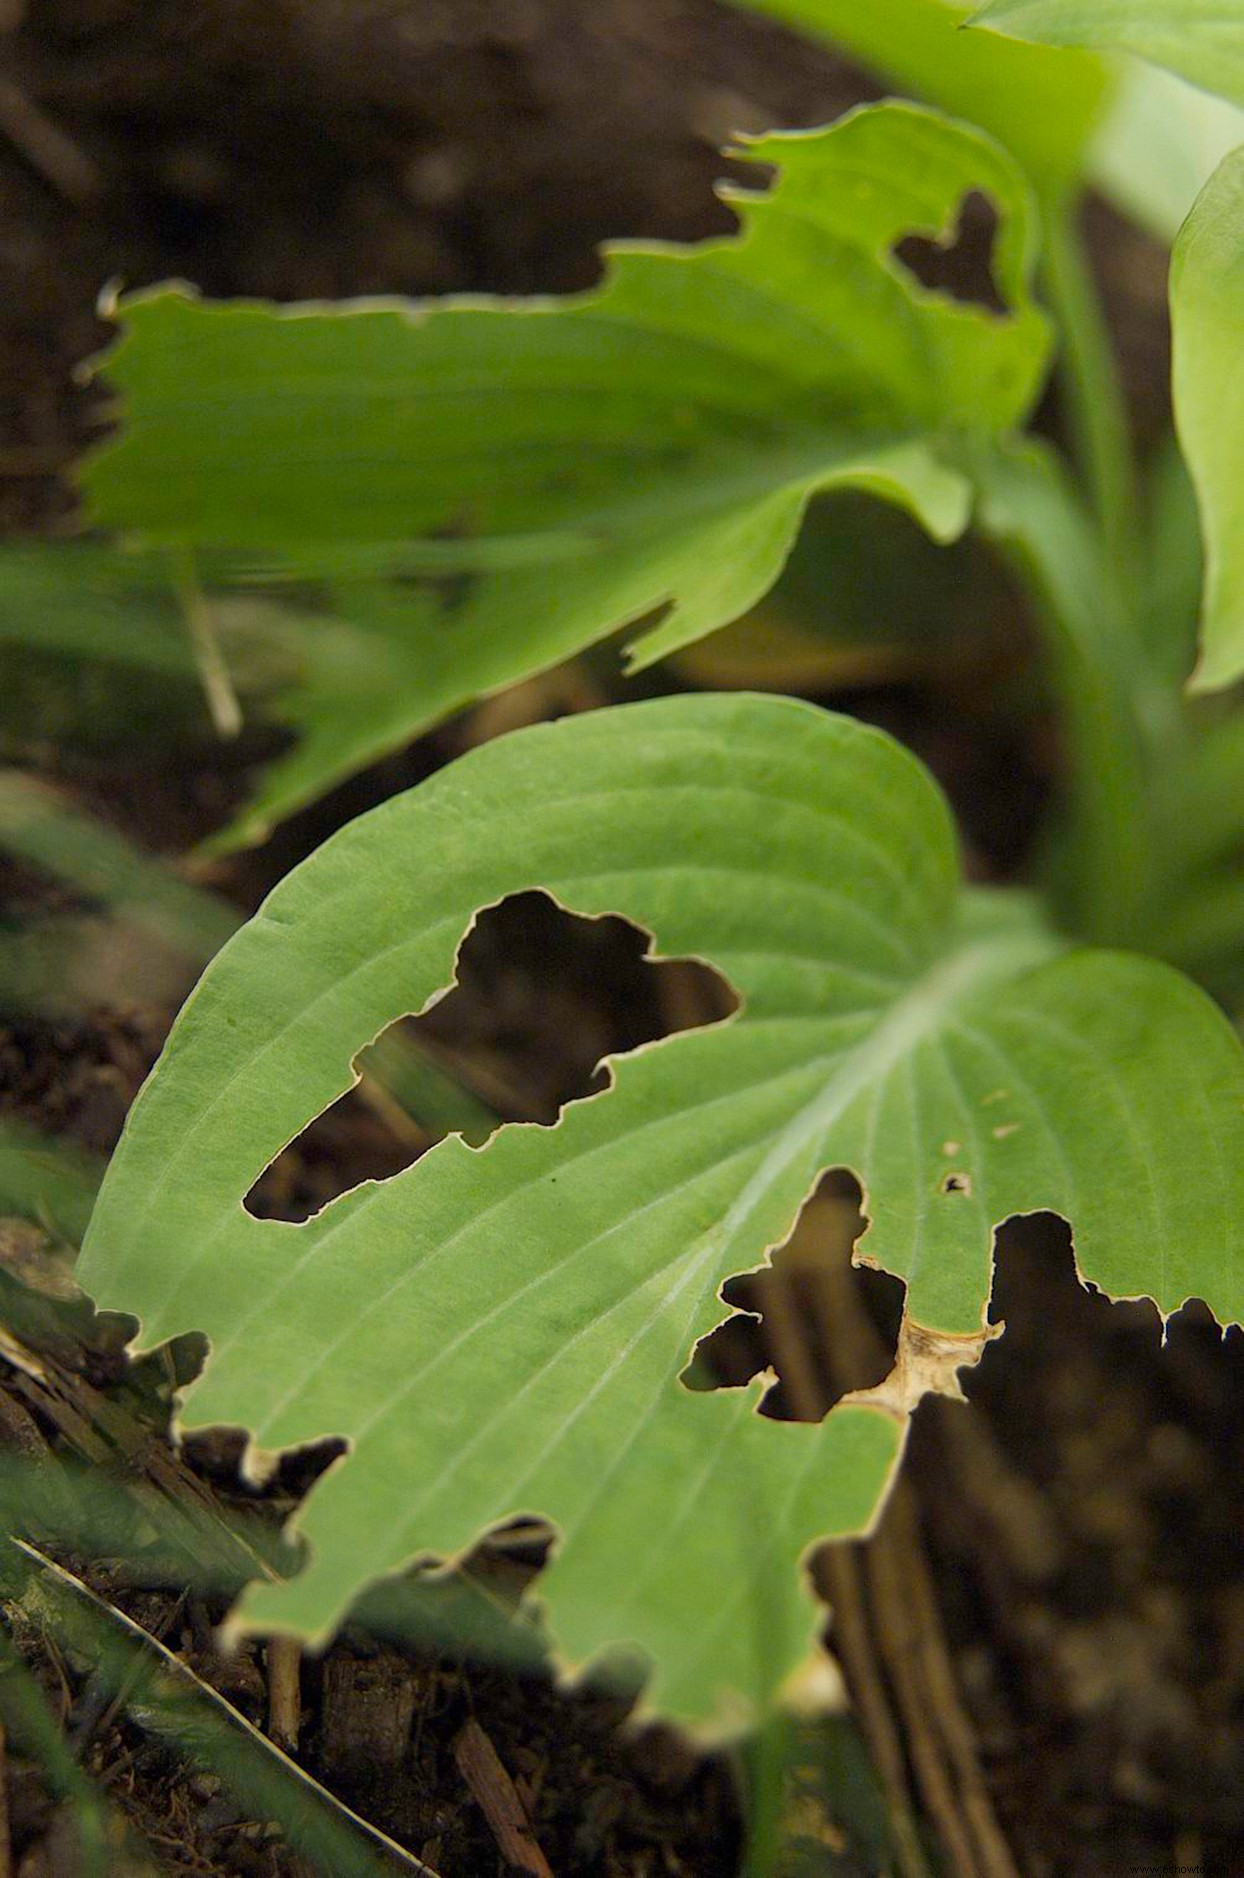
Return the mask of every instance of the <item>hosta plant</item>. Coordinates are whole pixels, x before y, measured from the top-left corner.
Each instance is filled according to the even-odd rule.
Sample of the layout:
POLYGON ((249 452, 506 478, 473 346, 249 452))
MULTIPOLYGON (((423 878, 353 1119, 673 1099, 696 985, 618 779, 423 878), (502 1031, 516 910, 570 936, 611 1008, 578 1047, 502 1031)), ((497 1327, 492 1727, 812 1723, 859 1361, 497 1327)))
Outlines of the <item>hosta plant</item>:
MULTIPOLYGON (((418 1562, 455 1560, 486 1532, 524 1514, 550 1523, 554 1550, 537 1592, 559 1661, 570 1670, 638 1651, 650 1707, 715 1733, 766 1712, 808 1654, 818 1621, 804 1573, 812 1549, 875 1518, 921 1394, 954 1388, 986 1341, 994 1231, 1010 1216, 1049 1208, 1070 1222, 1083 1279, 1171 1312, 1195 1294, 1226 1320, 1244 1316, 1244 1054, 1224 1011, 1163 958, 1186 963, 1236 1005, 1244 994, 1240 717, 1184 701, 1192 638, 1171 595, 1196 557, 1178 467, 1153 479, 1152 550, 1069 210, 1105 69, 1080 56, 1074 138, 1043 121, 1048 51, 1005 143, 927 108, 891 104, 751 148, 778 176, 739 198, 740 234, 691 249, 625 247, 599 290, 568 302, 393 304, 336 310, 207 305, 176 289, 128 301, 108 368, 124 424, 84 477, 92 520, 119 536, 130 570, 172 565, 195 604, 305 610, 308 640, 356 647, 294 688, 303 741, 272 769, 236 835, 251 837, 347 770, 464 703, 642 620, 633 663, 670 654, 743 612, 775 581, 813 497, 844 482, 904 507, 939 541, 973 527, 1031 597, 1061 713, 1068 786, 1046 840, 1039 893, 965 886, 949 809, 933 780, 896 742, 847 718, 776 696, 671 696, 527 730, 482 747, 343 829, 282 882, 203 975, 133 1113, 89 1224, 80 1278, 102 1305, 139 1316, 143 1343, 205 1331, 211 1354, 184 1402, 184 1422, 240 1424, 260 1452, 339 1435, 350 1445, 300 1511, 305 1568, 248 1594, 239 1621, 323 1640, 369 1582, 418 1562), (708 960, 737 995, 733 1015, 612 1062, 609 1086, 548 1126, 505 1126, 480 1150, 451 1135, 396 1179, 357 1187, 299 1226, 252 1217, 245 1199, 264 1168, 351 1084, 357 1055, 397 1017, 424 1009, 453 982, 457 949, 481 908, 536 887, 578 915, 625 914, 664 956, 708 960), (687 1386, 698 1345, 728 1313, 722 1288, 780 1248, 824 1171, 850 1170, 870 1221, 858 1254, 904 1281, 906 1306, 892 1374, 812 1425, 759 1415, 769 1378, 715 1390, 687 1386), (909 242, 948 245, 977 195, 996 217, 989 279, 963 298, 920 281, 909 242), (1050 359, 1051 321, 1033 296, 1038 268, 1055 315, 1089 503, 1048 444, 1020 438, 1050 359)), ((1228 156, 1179 237, 1173 274, 1176 416, 1208 550, 1199 685, 1220 686, 1244 666, 1239 515, 1240 165, 1228 156)), ((912 0, 879 11, 870 57, 934 94, 951 82, 926 55, 963 10, 912 0)), ((1022 49, 981 33, 948 101, 1001 127, 989 73, 1026 70, 1022 49)), ((993 7, 1000 25, 1081 20, 1108 7, 993 7)), ((841 22, 844 10, 803 0, 777 10, 841 22)))
POLYGON ((313 1492, 300 1522, 312 1551, 304 1572, 249 1598, 247 1619, 323 1639, 369 1579, 421 1557, 454 1558, 490 1527, 525 1513, 551 1519, 559 1536, 541 1591, 557 1646, 574 1666, 612 1645, 639 1645, 653 1666, 652 1701, 698 1724, 766 1704, 808 1648, 815 1620, 799 1567, 818 1539, 868 1525, 895 1464, 910 1408, 977 1355, 986 1332, 993 1228, 1009 1215, 1050 1207, 1072 1220, 1082 1274, 1114 1294, 1148 1293, 1169 1313, 1195 1292, 1228 1317, 1244 1310, 1238 1222, 1244 1215, 1244 1054, 1221 1013, 1169 967, 1131 956, 1067 948, 1024 896, 963 888, 947 804, 921 766, 883 734, 791 700, 706 697, 654 701, 536 728, 489 745, 350 825, 286 880, 202 979, 136 1109, 93 1218, 80 1275, 102 1304, 141 1313, 146 1341, 206 1330, 213 1356, 186 1406, 191 1421, 242 1423, 266 1449, 343 1433, 352 1451, 313 1492), (301 1226, 251 1217, 243 1200, 265 1163, 351 1084, 351 1058, 397 1015, 422 1008, 452 981, 455 949, 477 908, 536 884, 579 913, 623 912, 651 932, 662 953, 711 960, 740 996, 736 1015, 615 1062, 609 1091, 571 1107, 556 1128, 505 1128, 480 1152, 450 1137, 398 1178, 357 1188, 301 1226), (908 1285, 895 1373, 815 1426, 779 1424, 756 1414, 764 1386, 695 1394, 681 1380, 698 1342, 724 1316, 720 1287, 782 1242, 823 1169, 854 1171, 871 1221, 863 1251, 908 1285))

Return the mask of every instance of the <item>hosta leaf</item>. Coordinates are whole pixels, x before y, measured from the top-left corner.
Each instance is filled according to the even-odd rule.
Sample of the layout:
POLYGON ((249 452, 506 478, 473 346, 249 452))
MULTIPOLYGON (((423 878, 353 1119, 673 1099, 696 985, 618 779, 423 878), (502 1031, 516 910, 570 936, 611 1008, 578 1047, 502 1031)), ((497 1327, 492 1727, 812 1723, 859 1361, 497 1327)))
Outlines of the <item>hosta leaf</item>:
POLYGON ((1087 47, 1131 52, 1166 67, 1207 90, 1244 104, 1244 15, 1237 0, 993 0, 975 16, 975 23, 996 27, 998 31, 1060 47, 1087 47))
POLYGON ((940 539, 965 527, 972 493, 961 463, 967 443, 1021 424, 1043 377, 1047 325, 1028 292, 1036 235, 1025 183, 1012 161, 982 135, 913 106, 889 105, 861 110, 824 131, 763 137, 747 153, 781 172, 769 192, 734 192, 742 233, 690 247, 626 244, 614 249, 602 288, 569 301, 378 303, 333 308, 204 303, 169 289, 126 302, 123 337, 104 367, 121 398, 122 429, 84 471, 90 519, 138 538, 232 551, 238 571, 336 583, 342 617, 351 618, 350 582, 378 636, 406 627, 410 650, 395 687, 350 698, 355 748, 392 745, 473 698, 565 658, 620 625, 666 609, 631 651, 642 666, 743 613, 777 578, 812 492, 834 484, 858 484, 905 505, 940 539), (984 191, 1000 213, 992 267, 1006 314, 924 289, 893 254, 910 233, 950 240, 964 197, 984 191))
POLYGON ((1216 689, 1244 675, 1244 307, 1244 147, 1226 158, 1200 195, 1172 253, 1173 400, 1180 441, 1197 493, 1207 555, 1201 634, 1201 655, 1194 681, 1200 689, 1216 689))
POLYGON ((772 191, 733 194, 747 225, 742 234, 688 247, 617 245, 604 288, 568 301, 355 304, 335 309, 202 302, 174 288, 132 298, 106 372, 123 397, 124 432, 95 456, 83 479, 96 522, 149 537, 289 553, 360 543, 391 544, 403 569, 457 583, 465 572, 577 565, 635 538, 760 510, 772 493, 805 489, 831 477, 875 475, 949 528, 955 521, 954 470, 936 471, 912 442, 1014 425, 1027 412, 1043 366, 1045 324, 1026 296, 1034 234, 1015 167, 981 135, 912 106, 863 109, 824 131, 766 136, 747 146, 752 159, 781 166, 772 191), (995 255, 999 286, 1015 310, 1002 318, 922 290, 890 251, 911 232, 949 238, 964 194, 988 190, 1005 219, 995 255))
POLYGON ((564 720, 489 743, 347 827, 285 880, 203 977, 134 1111, 92 1220, 80 1276, 102 1305, 140 1314, 146 1343, 197 1327, 212 1339, 208 1369, 187 1400, 192 1421, 245 1424, 267 1450, 338 1432, 354 1449, 313 1491, 300 1522, 312 1549, 303 1574, 251 1597, 249 1619, 323 1636, 368 1580, 417 1556, 455 1556, 490 1525, 522 1512, 551 1518, 560 1538, 541 1590, 564 1660, 577 1665, 612 1644, 636 1645, 654 1664, 652 1701, 701 1724, 765 1704, 808 1647, 815 1621, 798 1563, 820 1536, 864 1526, 883 1492, 915 1394, 979 1350, 990 1283, 992 1228, 1011 1213, 1050 1207, 1072 1219, 1082 1272, 1111 1293, 1151 1293, 1168 1312, 1195 1291, 1228 1317, 1241 1312, 1238 1224, 1244 1209, 1244 1056, 1218 1010, 1169 968, 1123 955, 1062 951, 1023 899, 963 890, 947 804, 920 765, 884 734, 789 699, 677 697, 564 720), (710 959, 742 996, 734 1019, 667 1039, 615 1063, 613 1087, 568 1109, 557 1127, 508 1126, 479 1152, 450 1137, 398 1178, 356 1189, 301 1226, 252 1218, 242 1198, 275 1153, 349 1086, 351 1057, 398 1014, 419 1009, 451 980, 455 947, 477 907, 537 885, 582 914, 620 911, 650 930, 662 952, 710 959), (693 1394, 679 1380, 697 1342, 723 1315, 719 1287, 784 1239, 822 1169, 851 1166, 866 1188, 868 1256, 908 1282, 908 1316, 898 1370, 877 1398, 840 1404, 820 1426, 778 1424, 755 1413, 760 1386, 693 1394))

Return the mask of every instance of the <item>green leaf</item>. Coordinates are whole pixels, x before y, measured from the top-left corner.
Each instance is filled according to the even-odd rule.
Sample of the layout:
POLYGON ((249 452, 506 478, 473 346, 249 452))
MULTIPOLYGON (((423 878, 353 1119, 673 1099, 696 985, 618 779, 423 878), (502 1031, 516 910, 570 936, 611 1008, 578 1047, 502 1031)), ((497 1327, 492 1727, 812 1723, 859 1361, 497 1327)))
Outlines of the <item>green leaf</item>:
POLYGON ((217 853, 264 840, 275 825, 340 781, 407 742, 427 722, 429 693, 449 682, 446 664, 453 645, 436 594, 385 581, 354 580, 328 586, 319 607, 257 596, 213 595, 210 602, 218 617, 227 650, 242 639, 281 656, 282 677, 257 703, 262 715, 296 733, 290 748, 265 765, 250 795, 232 821, 204 844, 205 853, 217 853))
POLYGON ((200 981, 132 1115, 94 1215, 79 1275, 102 1306, 139 1313, 148 1344, 196 1327, 212 1339, 211 1362, 186 1399, 192 1422, 245 1424, 265 1450, 341 1433, 353 1452, 314 1487, 301 1519, 311 1558, 302 1575, 249 1597, 246 1620, 323 1637, 368 1581, 417 1557, 456 1557, 490 1526, 524 1512, 553 1520, 560 1539, 540 1589, 564 1664, 577 1667, 614 1645, 638 1647, 654 1666, 649 1701, 684 1720, 719 1729, 766 1705, 808 1649, 816 1622, 799 1563, 821 1537, 866 1526, 884 1492, 913 1400, 976 1356, 984 1339, 994 1225, 1014 1213, 1052 1207, 1073 1221, 1081 1272, 1110 1293, 1149 1293, 1169 1312, 1194 1292, 1231 1318, 1244 1306, 1237 1235, 1244 1210, 1244 1056, 1213 1004, 1169 968, 1122 954, 1063 951, 1023 898, 963 889, 948 806, 921 766, 883 733, 791 700, 707 695, 671 698, 566 719, 491 742, 348 826, 284 881, 200 981), (250 1217, 242 1201, 265 1164, 350 1085, 350 1059, 396 1016, 422 1007, 451 981, 456 944, 478 907, 535 886, 582 914, 621 912, 652 932, 662 953, 709 959, 740 992, 739 1014, 616 1061, 610 1089, 567 1109, 557 1127, 507 1126, 478 1152, 449 1137, 398 1178, 357 1188, 299 1227, 250 1217), (775 1423, 754 1412, 764 1385, 694 1394, 679 1381, 697 1343, 722 1318, 721 1284, 783 1241, 822 1169, 852 1167, 867 1193, 867 1256, 908 1282, 907 1319, 897 1372, 879 1392, 839 1405, 821 1425, 775 1423))
POLYGON ((1171 687, 1155 681, 1110 571, 1100 538, 1055 451, 1033 438, 1019 446, 995 452, 980 465, 981 498, 977 517, 980 534, 999 548, 1022 579, 1032 599, 1062 706, 1068 775, 1056 841, 1050 844, 1047 884, 1063 925, 1080 937, 1098 944, 1143 945, 1142 909, 1151 873, 1152 837, 1144 811, 1148 798, 1146 725, 1157 709, 1170 712, 1171 687))
POLYGON ((739 8, 764 15, 842 48, 871 72, 984 129, 1014 154, 1035 181, 1061 192, 1079 178, 1087 144, 1109 90, 1109 78, 1101 61, 1082 53, 1018 47, 1000 38, 962 32, 974 8, 955 0, 771 0, 731 0, 739 8))
POLYGON ((749 557, 770 551, 780 515, 824 481, 876 480, 948 532, 964 522, 962 480, 931 458, 927 442, 1010 428, 1027 414, 1045 361, 1045 323, 1027 293, 1035 236, 1023 183, 1013 165, 979 134, 911 106, 862 109, 823 132, 776 134, 748 144, 748 156, 782 170, 769 193, 730 192, 746 223, 743 234, 687 247, 616 246, 606 286, 572 301, 395 303, 326 310, 198 301, 183 290, 158 290, 127 302, 124 337, 106 361, 126 422, 83 473, 93 521, 140 537, 278 553, 308 572, 317 549, 389 543, 399 569, 454 584, 479 570, 511 576, 554 564, 564 580, 631 541, 662 544, 746 518, 749 557), (891 252, 911 232, 949 240, 965 193, 987 190, 1005 218, 995 252, 998 283, 1014 311, 1002 318, 923 290, 891 252))
MULTIPOLYGON (((332 1871, 336 1878, 389 1878, 404 1872, 415 1878, 438 1878, 435 1872, 380 1829, 353 1812, 157 1638, 63 1566, 22 1539, 12 1549, 26 1577, 19 1606, 34 1631, 54 1640, 66 1654, 90 1664, 97 1685, 131 1722, 177 1756, 213 1772, 243 1809, 278 1825, 286 1842, 318 1870, 332 1871)), ((133 1870, 131 1863, 105 1857, 98 1871, 133 1870)), ((86 1785, 71 1753, 68 1762, 86 1785)))
POLYGON ((1129 52, 1166 67, 1204 89, 1244 105, 1244 15, 1237 0, 994 0, 975 15, 972 21, 1017 37, 1059 47, 1080 47, 1129 52))
POLYGON ((1220 689, 1244 674, 1244 421, 1244 147, 1224 160, 1199 197, 1173 251, 1170 282, 1173 354, 1173 391, 1177 429, 1199 501, 1206 557, 1200 660, 1192 682, 1200 690, 1220 689))
MULTIPOLYGON (((734 192, 743 232, 691 248, 627 245, 613 250, 604 287, 570 301, 394 303, 332 309, 206 304, 168 289, 126 303, 124 336, 105 366, 122 399, 123 430, 84 471, 92 521, 145 539, 232 551, 236 573, 328 581, 339 615, 368 629, 392 680, 377 692, 359 675, 336 722, 322 691, 313 726, 326 762, 339 771, 345 743, 373 755, 477 697, 566 658, 619 625, 667 609, 632 648, 632 664, 645 665, 738 616, 777 579, 811 493, 834 485, 857 484, 908 507, 939 540, 957 536, 967 522, 972 488, 958 461, 969 441, 1021 425, 1043 378, 1048 329, 1028 290, 1036 236, 1028 190, 1014 164, 983 136, 911 106, 861 110, 825 131, 764 137, 747 154, 781 169, 769 193, 734 192), (984 190, 1000 211, 993 266, 1005 316, 923 289, 893 253, 909 233, 951 240, 964 196, 984 190)), ((273 815, 317 786, 306 764, 264 806, 273 815)))

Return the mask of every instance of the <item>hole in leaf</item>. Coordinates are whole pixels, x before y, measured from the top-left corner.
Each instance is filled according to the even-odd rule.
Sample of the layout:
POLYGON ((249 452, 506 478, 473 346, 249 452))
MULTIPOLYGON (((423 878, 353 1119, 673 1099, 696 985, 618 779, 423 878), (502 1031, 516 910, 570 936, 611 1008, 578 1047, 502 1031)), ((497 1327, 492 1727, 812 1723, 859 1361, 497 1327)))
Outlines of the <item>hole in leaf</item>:
POLYGON ((971 191, 963 197, 953 235, 946 241, 914 234, 905 237, 893 246, 892 256, 923 286, 964 304, 1002 315, 1009 309, 999 293, 992 266, 998 223, 997 210, 981 191, 971 191))
MULTIPOLYGON (((919 1493, 940 1589, 949 1594, 950 1624, 974 1627, 999 1593, 1014 1610, 1017 1586, 1027 1586, 1062 1635, 1089 1640, 1099 1713, 1132 1716, 1137 1696, 1118 1637, 1151 1633, 1154 1610, 1179 1612, 1180 1635, 1215 1635, 1218 1591, 1244 1578, 1244 1493, 1238 1461, 1244 1439, 1244 1334, 1218 1326, 1203 1302, 1189 1301, 1165 1323, 1150 1299, 1113 1299, 1078 1275, 1070 1228, 1048 1211, 1009 1219, 997 1231, 990 1318, 1007 1330, 961 1378, 972 1415, 943 1400, 925 1399, 912 1419, 907 1475, 919 1493)), ((1024 1702, 1047 1683, 1049 1624, 1043 1645, 1023 1652, 1009 1671, 1024 1702)), ((1161 1662, 1183 1662, 1182 1641, 1169 1654, 1163 1640, 1161 1662)))
POLYGON ((905 1294, 903 1281, 852 1259, 855 1245, 866 1226, 858 1183, 843 1169, 825 1173, 802 1209, 789 1239, 773 1253, 769 1266, 728 1278, 720 1295, 735 1311, 698 1343, 682 1382, 694 1392, 740 1387, 768 1368, 778 1377, 763 1399, 760 1413, 778 1420, 819 1421, 846 1393, 880 1384, 893 1369, 905 1294))
POLYGON ((608 1085, 602 1060, 669 1034, 718 1022, 738 1008, 738 999, 721 974, 695 959, 652 959, 650 936, 621 916, 584 917, 567 912, 543 892, 518 893, 481 912, 459 950, 455 985, 425 1016, 399 1019, 357 1060, 364 1080, 315 1120, 265 1170, 246 1197, 247 1209, 258 1216, 301 1221, 364 1180, 392 1178, 447 1133, 459 1132, 477 1144, 505 1122, 555 1123, 566 1103, 597 1093, 608 1085))

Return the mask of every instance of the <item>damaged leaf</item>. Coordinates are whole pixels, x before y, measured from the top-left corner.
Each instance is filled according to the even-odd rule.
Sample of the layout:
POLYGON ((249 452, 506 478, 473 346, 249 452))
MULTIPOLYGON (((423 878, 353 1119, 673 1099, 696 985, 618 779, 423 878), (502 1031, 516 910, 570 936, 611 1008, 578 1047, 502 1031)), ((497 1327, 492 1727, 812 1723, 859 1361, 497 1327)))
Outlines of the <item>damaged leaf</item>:
POLYGON ((963 888, 948 805, 922 766, 882 733, 790 699, 677 697, 562 720, 489 743, 346 827, 284 881, 206 972, 134 1110, 92 1220, 79 1277, 101 1306, 139 1314, 145 1345, 194 1329, 208 1333, 213 1353, 185 1405, 190 1422, 244 1424, 262 1450, 342 1434, 353 1451, 315 1486, 300 1518, 310 1557, 300 1576, 249 1595, 245 1620, 324 1638, 368 1582, 419 1557, 455 1558, 491 1526, 523 1513, 550 1519, 559 1538, 539 1591, 564 1664, 575 1668, 617 1645, 644 1653, 654 1708, 717 1731, 765 1708, 810 1649, 817 1619, 800 1563, 822 1537, 866 1527, 886 1489, 914 1397, 977 1355, 986 1327, 993 1228, 1011 1214, 1049 1207, 1072 1221, 1082 1273, 1112 1294, 1150 1294, 1169 1312, 1195 1292, 1227 1318, 1243 1309, 1238 1222, 1244 1212, 1244 1055, 1219 1011, 1170 968, 1127 955, 1064 949, 1023 896, 963 888), (393 1180, 361 1186, 300 1226, 252 1218, 242 1200, 267 1162, 349 1086, 351 1058, 398 1015, 422 1008, 452 980, 455 949, 477 908, 538 885, 581 914, 620 912, 649 930, 662 953, 707 958, 740 992, 739 1013, 616 1060, 610 1089, 567 1109, 557 1127, 506 1126, 479 1152, 450 1137, 393 1180), (720 1287, 784 1240, 821 1171, 850 1167, 865 1189, 866 1257, 907 1282, 907 1326, 897 1373, 874 1394, 842 1402, 820 1425, 778 1423, 755 1413, 765 1382, 695 1394, 680 1381, 698 1342, 724 1317, 720 1287))
MULTIPOLYGON (((1049 335, 1029 290, 1037 236, 1027 188, 1013 161, 981 134, 914 106, 891 104, 856 111, 825 131, 775 134, 748 144, 744 154, 779 171, 770 190, 724 192, 740 213, 741 233, 692 246, 618 244, 603 287, 568 300, 354 303, 340 308, 203 303, 181 288, 139 295, 122 306, 123 336, 102 367, 120 397, 121 431, 83 471, 90 521, 147 544, 189 545, 230 561, 234 577, 327 585, 341 618, 360 614, 377 642, 405 643, 400 686, 352 696, 351 763, 369 760, 470 700, 567 657, 621 625, 660 612, 630 648, 639 668, 737 617, 774 583, 814 491, 850 483, 904 505, 940 540, 957 536, 968 522, 975 446, 1022 425, 1043 380, 1049 335), (998 213, 991 269, 1002 313, 923 288, 894 253, 908 235, 951 241, 965 197, 983 193, 998 213)), ((323 783, 295 755, 276 764, 244 830, 249 838, 323 783)))
POLYGON ((909 93, 987 131, 1019 160, 1049 210, 1088 181, 1128 215, 1169 245, 1199 189, 1223 154, 1244 138, 1244 119, 1233 105, 1185 83, 1168 70, 1131 61, 1122 63, 1062 45, 1022 43, 999 32, 965 32, 975 8, 958 0, 811 0, 732 0, 733 5, 762 14, 840 49, 887 85, 909 93))

